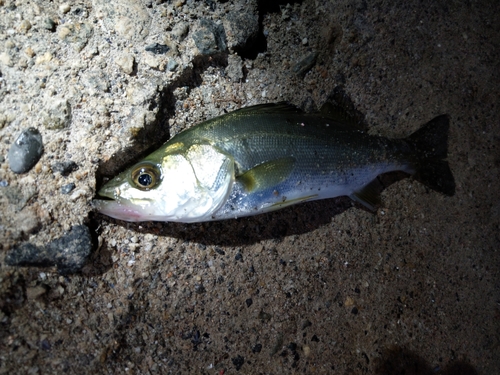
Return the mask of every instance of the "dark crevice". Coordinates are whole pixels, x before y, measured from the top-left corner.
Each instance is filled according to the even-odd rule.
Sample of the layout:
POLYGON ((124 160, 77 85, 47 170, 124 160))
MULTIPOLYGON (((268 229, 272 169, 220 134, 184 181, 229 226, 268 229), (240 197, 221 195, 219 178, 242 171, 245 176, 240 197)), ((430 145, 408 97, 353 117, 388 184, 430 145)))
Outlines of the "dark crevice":
POLYGON ((259 30, 258 33, 254 36, 248 39, 244 45, 234 48, 234 50, 241 58, 253 60, 256 59, 259 53, 263 53, 267 51, 267 39, 264 33, 263 26, 263 19, 266 13, 275 13, 280 12, 281 8, 287 4, 301 3, 303 0, 292 1, 294 0, 273 0, 269 1, 263 0, 258 0, 257 5, 259 30))
MULTIPOLYGON (((202 73, 212 66, 224 68, 227 66, 227 54, 220 54, 208 56, 197 56, 192 62, 192 67, 186 69, 182 73, 175 81, 170 84, 148 105, 148 109, 152 110, 159 107, 155 120, 148 123, 142 128, 133 133, 133 141, 130 146, 116 152, 113 157, 107 161, 100 164, 96 173, 97 189, 101 187, 105 177, 109 178, 114 176, 127 167, 140 160, 147 155, 157 149, 170 138, 170 130, 168 124, 168 120, 175 115, 175 109, 176 99, 173 92, 180 87, 187 87, 189 92, 202 84, 202 73)), ((134 132, 134 129, 130 129, 129 132, 134 132)))
POLYGON ((263 32, 262 21, 262 16, 259 11, 259 31, 255 37, 249 38, 244 46, 239 47, 235 47, 234 50, 242 59, 247 59, 252 60, 256 59, 259 53, 267 52, 267 40, 263 32))
POLYGON ((266 13, 275 13, 280 11, 282 7, 287 5, 288 4, 292 5, 294 4, 298 4, 302 3, 302 0, 258 0, 258 3, 259 13, 265 14, 266 13))

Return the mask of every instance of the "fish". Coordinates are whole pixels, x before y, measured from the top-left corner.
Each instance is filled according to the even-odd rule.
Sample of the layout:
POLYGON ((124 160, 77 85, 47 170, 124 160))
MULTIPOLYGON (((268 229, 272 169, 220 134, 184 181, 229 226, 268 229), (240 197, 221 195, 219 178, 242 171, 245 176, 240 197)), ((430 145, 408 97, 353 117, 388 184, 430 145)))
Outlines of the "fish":
POLYGON ((157 150, 104 184, 93 202, 95 210, 110 217, 131 222, 156 221, 191 223, 238 218, 270 212, 299 203, 342 196, 348 196, 374 213, 380 205, 380 175, 395 171, 404 172, 431 189, 448 196, 455 194, 455 181, 447 160, 449 121, 448 115, 437 116, 406 138, 388 138, 371 134, 355 124, 353 118, 340 108, 328 102, 317 113, 306 113, 292 105, 282 102, 245 107, 197 124, 175 135, 157 150))

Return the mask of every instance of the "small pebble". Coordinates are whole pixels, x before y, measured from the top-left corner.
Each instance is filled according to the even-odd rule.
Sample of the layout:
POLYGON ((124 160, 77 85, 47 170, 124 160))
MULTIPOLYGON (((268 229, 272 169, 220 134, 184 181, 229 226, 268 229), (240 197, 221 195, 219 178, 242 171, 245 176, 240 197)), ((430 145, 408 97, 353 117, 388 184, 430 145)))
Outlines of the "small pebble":
POLYGON ((121 68, 123 72, 129 75, 133 73, 135 60, 134 56, 128 53, 125 53, 120 56, 119 56, 115 59, 115 63, 121 68))
POLYGON ((252 348, 252 352, 255 353, 260 353, 262 349, 262 345, 261 344, 257 344, 252 348))
POLYGON ((244 357, 243 357, 240 355, 238 355, 237 357, 230 359, 238 372, 244 364, 245 362, 244 357))
POLYGON ((201 294, 205 293, 206 290, 202 284, 196 284, 195 287, 195 291, 197 294, 201 294))
POLYGON ((221 249, 217 247, 216 246, 215 251, 220 255, 225 255, 225 252, 221 249))
POLYGON ((35 60, 35 64, 38 65, 44 64, 49 62, 52 60, 53 56, 50 52, 45 52, 44 54, 40 55, 37 56, 35 60))
POLYGON ((41 341, 40 345, 43 350, 49 351, 51 348, 51 344, 47 341, 49 340, 45 339, 41 341))
POLYGON ((56 29, 56 23, 52 18, 48 17, 44 19, 42 23, 42 27, 47 30, 54 32, 56 29))
POLYGON ((228 64, 226 68, 226 71, 229 77, 231 78, 233 82, 239 82, 244 78, 243 71, 243 61, 240 56, 234 55, 229 55, 228 58, 228 64))
POLYGON ((158 43, 154 43, 145 47, 145 50, 154 54, 165 54, 170 49, 167 45, 163 45, 158 43))
POLYGON ((71 9, 69 4, 68 3, 64 3, 59 6, 59 11, 63 14, 65 14, 69 12, 70 10, 71 9))
POLYGON ((7 52, 4 52, 0 53, 0 63, 7 66, 13 66, 13 63, 11 58, 7 52))
POLYGON ((78 169, 78 165, 73 161, 65 161, 63 162, 56 162, 51 165, 51 168, 53 172, 59 172, 62 176, 66 177, 67 176, 74 171, 78 169))
POLYGON ((8 154, 9 160, 9 168, 15 173, 24 173, 30 170, 39 160, 43 152, 43 148, 42 137, 38 130, 34 128, 30 128, 23 131, 11 146, 8 154))
POLYGON ((21 33, 25 34, 30 30, 32 26, 30 22, 31 21, 26 20, 22 20, 18 27, 18 31, 21 33))
POLYGON ((31 47, 27 47, 24 52, 27 56, 31 58, 31 56, 32 58, 35 54, 34 50, 31 47))
POLYGON ((180 40, 184 39, 187 34, 189 30, 189 24, 185 22, 178 22, 173 28, 171 32, 171 33, 176 39, 180 40))
POLYGON ((7 40, 5 43, 5 48, 8 49, 14 49, 12 48, 16 47, 15 43, 11 40, 7 40))
POLYGON ((81 197, 87 195, 87 190, 85 189, 78 189, 77 191, 76 189, 70 197, 70 200, 75 201, 81 197))
POLYGON ((26 288, 26 296, 28 300, 34 300, 46 293, 48 291, 48 287, 46 285, 42 284, 34 287, 30 287, 26 288))
POLYGON ((178 64, 176 60, 172 59, 171 58, 168 62, 167 66, 167 70, 172 72, 176 70, 178 66, 178 64))
POLYGON ((61 193, 64 194, 68 194, 76 188, 74 187, 76 187, 74 183, 68 183, 70 184, 63 185, 61 188, 61 193))

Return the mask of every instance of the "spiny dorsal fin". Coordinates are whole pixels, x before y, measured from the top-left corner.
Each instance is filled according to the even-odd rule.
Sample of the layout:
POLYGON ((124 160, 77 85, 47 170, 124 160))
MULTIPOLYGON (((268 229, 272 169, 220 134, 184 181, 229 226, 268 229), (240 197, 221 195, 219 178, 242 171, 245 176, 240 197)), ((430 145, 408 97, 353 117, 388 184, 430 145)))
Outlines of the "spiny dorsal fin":
MULTIPOLYGON (((334 108, 333 112, 341 113, 333 116, 339 117, 343 119, 343 123, 350 126, 353 126, 361 130, 368 130, 368 127, 365 121, 364 115, 356 109, 356 107, 342 86, 336 86, 328 96, 327 101, 334 108)), ((331 112, 332 108, 327 110, 331 112)))
POLYGON ((363 130, 366 128, 360 124, 355 117, 354 117, 347 111, 343 108, 330 102, 325 102, 320 110, 320 114, 325 117, 343 125, 347 125, 363 130))

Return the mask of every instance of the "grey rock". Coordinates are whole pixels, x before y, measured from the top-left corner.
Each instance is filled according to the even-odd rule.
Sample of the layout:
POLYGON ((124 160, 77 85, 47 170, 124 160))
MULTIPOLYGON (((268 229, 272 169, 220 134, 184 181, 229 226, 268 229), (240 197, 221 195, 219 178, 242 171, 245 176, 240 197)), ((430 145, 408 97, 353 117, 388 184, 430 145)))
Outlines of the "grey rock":
POLYGON ((309 54, 300 61, 294 65, 293 70, 293 72, 299 76, 303 76, 308 73, 307 72, 311 70, 312 68, 316 63, 317 58, 319 54, 318 52, 312 52, 309 54))
POLYGON ((72 191, 73 191, 76 186, 74 183, 68 183, 70 184, 63 185, 60 190, 62 194, 68 194, 72 191))
POLYGON ((56 30, 56 23, 52 18, 48 17, 42 21, 42 27, 47 30, 52 31, 52 32, 56 30))
POLYGON ((227 49, 226 37, 223 25, 219 25, 212 21, 207 19, 201 19, 199 25, 198 29, 194 32, 192 37, 194 41, 196 46, 202 55, 209 55, 214 54, 220 52, 225 52, 227 49))
POLYGON ((60 274, 68 274, 78 272, 82 268, 91 252, 92 246, 92 241, 89 229, 84 225, 73 226, 70 232, 44 246, 37 246, 27 242, 9 251, 6 256, 5 261, 7 265, 14 266, 47 267, 56 265, 60 274))
POLYGON ((30 128, 23 131, 11 146, 8 154, 9 160, 9 166, 12 171, 19 174, 29 171, 38 161, 43 153, 43 146, 42 137, 38 130, 34 128, 30 128))
POLYGON ((72 172, 78 169, 78 165, 73 161, 66 161, 62 162, 56 162, 50 166, 53 172, 58 172, 63 176, 67 176, 72 172))
POLYGON ((239 56, 235 55, 229 55, 228 58, 228 65, 226 68, 226 72, 233 82, 238 82, 242 80, 244 76, 243 73, 243 64, 242 60, 239 56))

